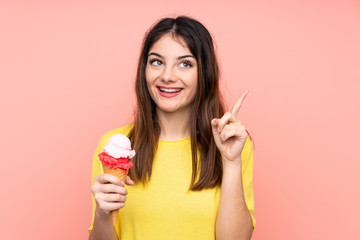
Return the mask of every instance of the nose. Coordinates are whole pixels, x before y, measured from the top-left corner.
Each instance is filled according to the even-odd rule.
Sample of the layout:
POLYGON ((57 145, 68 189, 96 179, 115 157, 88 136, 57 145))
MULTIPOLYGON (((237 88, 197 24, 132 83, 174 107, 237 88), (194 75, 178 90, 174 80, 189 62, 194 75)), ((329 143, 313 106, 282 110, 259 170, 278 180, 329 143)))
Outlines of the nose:
POLYGON ((172 82, 176 81, 176 75, 175 71, 177 71, 171 66, 166 66, 163 70, 162 75, 161 77, 162 81, 167 82, 172 82))

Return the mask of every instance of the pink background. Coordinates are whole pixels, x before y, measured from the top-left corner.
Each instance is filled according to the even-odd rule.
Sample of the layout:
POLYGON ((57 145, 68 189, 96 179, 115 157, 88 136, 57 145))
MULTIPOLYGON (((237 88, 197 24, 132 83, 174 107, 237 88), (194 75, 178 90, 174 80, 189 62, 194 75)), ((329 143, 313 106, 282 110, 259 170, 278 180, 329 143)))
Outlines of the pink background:
POLYGON ((101 135, 111 129, 119 127, 131 121, 135 101, 133 87, 136 64, 143 35, 153 22, 161 17, 185 14, 195 17, 205 24, 214 36, 222 69, 222 85, 229 107, 243 89, 251 90, 238 117, 250 131, 256 143, 254 168, 255 214, 258 223, 252 239, 360 239, 359 142, 360 126, 360 2, 347 0, 329 1, 268 1, 264 0, 248 1, 154 1, 0 1, 0 87, 1 124, 0 225, 1 239, 87 239, 91 217, 90 178, 92 155, 101 135))

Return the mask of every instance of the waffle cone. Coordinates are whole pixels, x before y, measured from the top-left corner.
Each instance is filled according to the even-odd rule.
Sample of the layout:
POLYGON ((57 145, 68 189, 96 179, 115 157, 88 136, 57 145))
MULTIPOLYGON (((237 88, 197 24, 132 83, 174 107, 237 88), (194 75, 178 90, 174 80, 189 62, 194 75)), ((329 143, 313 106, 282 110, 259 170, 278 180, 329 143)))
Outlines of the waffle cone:
MULTIPOLYGON (((123 181, 124 183, 127 175, 125 170, 120 169, 110 168, 107 165, 103 164, 102 163, 103 167, 104 173, 110 174, 117 177, 123 181)), ((111 211, 111 215, 113 224, 115 226, 117 221, 119 210, 113 210, 115 211, 111 211)))

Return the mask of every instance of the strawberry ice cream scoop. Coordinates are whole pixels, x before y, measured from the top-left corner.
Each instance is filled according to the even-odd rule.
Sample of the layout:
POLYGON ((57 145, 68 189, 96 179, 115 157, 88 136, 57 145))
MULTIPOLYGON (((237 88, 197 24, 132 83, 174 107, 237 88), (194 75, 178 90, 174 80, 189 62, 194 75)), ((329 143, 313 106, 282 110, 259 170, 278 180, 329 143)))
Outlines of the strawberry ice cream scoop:
POLYGON ((104 152, 100 153, 99 156, 100 161, 109 168, 114 169, 118 169, 125 170, 127 175, 129 170, 134 164, 128 160, 135 155, 135 151, 131 149, 131 143, 129 139, 124 135, 120 134, 117 134, 112 136, 109 140, 107 145, 103 148, 104 152))

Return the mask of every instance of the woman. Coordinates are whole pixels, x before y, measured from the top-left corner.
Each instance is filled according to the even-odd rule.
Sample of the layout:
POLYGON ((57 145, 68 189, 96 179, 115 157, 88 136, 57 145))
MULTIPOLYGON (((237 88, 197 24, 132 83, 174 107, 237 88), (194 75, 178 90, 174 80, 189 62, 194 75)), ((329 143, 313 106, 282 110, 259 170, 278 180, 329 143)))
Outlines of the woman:
POLYGON ((218 66, 211 36, 204 26, 197 21, 187 17, 163 18, 146 33, 139 61, 136 82, 137 110, 134 123, 107 133, 103 136, 94 155, 93 168, 93 224, 90 228, 90 239, 250 239, 255 223, 253 218, 252 147, 245 128, 236 116, 247 93, 243 92, 234 105, 231 112, 225 113, 219 89, 219 79, 218 66), (119 133, 128 135, 136 152, 136 156, 131 160, 134 164, 125 183, 110 175, 103 174, 101 164, 97 155, 111 136, 119 133), (112 226, 110 211, 121 209, 116 226, 112 226))

